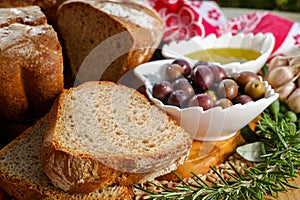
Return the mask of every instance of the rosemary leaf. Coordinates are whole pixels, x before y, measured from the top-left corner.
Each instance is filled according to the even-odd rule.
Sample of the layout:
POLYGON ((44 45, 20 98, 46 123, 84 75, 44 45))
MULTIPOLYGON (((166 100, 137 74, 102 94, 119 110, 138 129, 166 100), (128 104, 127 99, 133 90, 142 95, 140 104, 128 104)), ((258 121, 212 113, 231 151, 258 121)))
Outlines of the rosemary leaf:
POLYGON ((289 183, 289 181, 294 179, 300 172, 300 131, 294 123, 287 119, 273 120, 269 113, 263 112, 256 124, 255 134, 259 136, 259 140, 257 144, 261 147, 259 158, 263 159, 253 167, 243 169, 243 176, 232 162, 228 162, 232 172, 227 172, 231 181, 226 180, 217 169, 211 166, 212 171, 216 174, 219 179, 218 181, 211 181, 212 185, 207 183, 192 171, 194 183, 185 182, 176 172, 175 174, 183 186, 176 186, 172 189, 163 187, 150 182, 150 183, 164 190, 157 194, 142 187, 136 187, 136 188, 148 193, 152 199, 174 199, 195 200, 199 199, 204 200, 220 200, 253 199, 262 200, 267 195, 273 197, 278 198, 278 192, 282 191, 286 191, 290 188, 295 189, 299 188, 289 183))

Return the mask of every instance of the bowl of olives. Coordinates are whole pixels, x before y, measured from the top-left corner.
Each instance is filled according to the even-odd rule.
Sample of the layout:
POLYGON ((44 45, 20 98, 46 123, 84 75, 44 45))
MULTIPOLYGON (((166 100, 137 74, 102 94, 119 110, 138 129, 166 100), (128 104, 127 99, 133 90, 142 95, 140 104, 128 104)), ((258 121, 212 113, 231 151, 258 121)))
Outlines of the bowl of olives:
POLYGON ((188 40, 176 41, 163 45, 162 50, 163 56, 167 58, 181 58, 185 57, 190 59, 203 60, 209 62, 213 62, 221 64, 225 68, 234 68, 238 72, 248 70, 257 73, 264 65, 272 53, 275 43, 275 37, 270 33, 259 33, 255 34, 251 33, 247 34, 241 33, 234 35, 228 33, 218 37, 214 34, 211 34, 205 37, 195 36, 188 40))
POLYGON ((250 71, 237 72, 233 69, 229 68, 225 69, 221 66, 217 64, 204 61, 191 61, 183 59, 165 59, 141 64, 134 69, 134 74, 144 83, 147 95, 152 102, 166 112, 180 124, 191 136, 194 140, 205 141, 216 141, 228 139, 236 134, 236 132, 252 121, 266 108, 280 96, 274 91, 268 83, 255 73, 250 71))

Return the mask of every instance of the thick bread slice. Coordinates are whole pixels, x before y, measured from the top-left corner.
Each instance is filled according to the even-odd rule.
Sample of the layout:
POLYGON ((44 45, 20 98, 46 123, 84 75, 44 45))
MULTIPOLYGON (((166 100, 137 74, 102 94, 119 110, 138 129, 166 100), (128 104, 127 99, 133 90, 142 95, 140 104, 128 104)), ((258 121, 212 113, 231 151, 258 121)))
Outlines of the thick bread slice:
POLYGON ((4 189, 8 194, 17 199, 27 200, 42 199, 65 200, 96 199, 100 200, 101 199, 105 200, 110 199, 132 199, 133 192, 131 187, 114 186, 103 188, 105 189, 96 191, 87 195, 78 194, 76 195, 67 193, 53 186, 48 178, 43 171, 40 161, 40 152, 47 124, 49 120, 46 115, 46 117, 37 122, 34 126, 26 130, 26 131, 0 151, 0 188, 4 189))
POLYGON ((147 181, 176 169, 178 165, 183 163, 187 156, 192 143, 189 135, 164 112, 149 102, 145 96, 133 89, 110 82, 87 82, 77 87, 65 91, 58 97, 58 102, 52 109, 56 111, 52 119, 57 119, 51 122, 43 144, 41 157, 44 170, 54 185, 66 191, 85 193, 114 184, 127 185, 147 181))
POLYGON ((91 0, 87 1, 81 0, 69 0, 60 5, 57 16, 59 31, 62 37, 66 53, 69 60, 73 76, 79 82, 107 80, 116 82, 124 73, 140 64, 149 60, 160 43, 163 33, 163 22, 155 10, 151 8, 147 4, 133 0, 124 1, 122 0, 91 0))

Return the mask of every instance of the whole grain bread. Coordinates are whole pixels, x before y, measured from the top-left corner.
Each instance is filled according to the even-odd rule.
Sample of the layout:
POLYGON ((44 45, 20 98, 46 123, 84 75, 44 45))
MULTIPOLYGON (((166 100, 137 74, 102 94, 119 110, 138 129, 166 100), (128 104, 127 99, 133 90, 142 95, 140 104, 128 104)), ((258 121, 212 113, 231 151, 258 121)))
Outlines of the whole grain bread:
POLYGON ((93 192, 87 195, 79 194, 76 195, 65 192, 53 186, 49 179, 43 171, 40 161, 40 155, 41 147, 48 122, 50 120, 47 116, 38 121, 38 122, 28 129, 17 138, 0 151, 0 188, 4 189, 13 198, 23 200, 38 200, 42 199, 53 200, 84 200, 82 199, 90 200, 95 199, 99 200, 116 199, 122 200, 125 199, 132 199, 133 193, 131 187, 113 186, 108 187, 93 192))
POLYGON ((149 102, 145 96, 133 89, 110 82, 103 81, 99 82, 87 82, 77 87, 66 90, 61 94, 52 109, 53 113, 45 137, 41 152, 41 162, 45 172, 55 186, 65 191, 76 193, 87 193, 115 184, 124 186, 146 181, 173 171, 187 158, 192 142, 189 135, 173 120, 163 111, 149 102))
POLYGON ((91 0, 87 1, 81 0, 69 0, 60 5, 57 12, 57 18, 58 28, 62 38, 66 53, 72 72, 74 79, 76 79, 75 85, 88 81, 108 80, 116 82, 124 73, 142 63, 150 60, 155 50, 159 46, 163 33, 163 22, 155 10, 142 1, 132 0, 125 1, 123 0, 91 0))
POLYGON ((30 7, 12 8, 0 8, 0 15, 0 81, 0 119, 4 119, 20 121, 31 121, 44 115, 49 111, 55 99, 62 90, 64 86, 63 79, 63 65, 62 48, 58 39, 57 34, 51 26, 47 24, 46 18, 38 6, 28 6, 30 7))

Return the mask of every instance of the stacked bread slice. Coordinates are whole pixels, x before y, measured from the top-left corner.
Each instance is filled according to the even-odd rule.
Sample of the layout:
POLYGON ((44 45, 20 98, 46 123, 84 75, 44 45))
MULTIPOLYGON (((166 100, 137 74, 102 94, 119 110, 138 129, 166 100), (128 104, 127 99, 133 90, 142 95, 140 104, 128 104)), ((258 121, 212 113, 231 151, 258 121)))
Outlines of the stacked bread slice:
POLYGON ((110 82, 88 82, 62 93, 53 107, 53 113, 50 121, 41 152, 41 159, 44 170, 54 185, 66 191, 71 192, 87 193, 115 184, 124 186, 146 181, 175 170, 179 164, 183 164, 187 156, 192 143, 190 136, 163 111, 149 102, 145 96, 133 89, 110 82))
POLYGON ((29 199, 38 194, 41 197, 46 197, 54 199, 88 199, 92 196, 98 199, 111 197, 107 199, 123 199, 130 198, 132 194, 131 188, 133 184, 144 182, 168 173, 176 169, 178 165, 183 164, 189 153, 192 141, 189 135, 173 120, 162 110, 150 103, 146 97, 134 89, 111 82, 103 81, 101 82, 87 82, 75 88, 64 90, 54 104, 47 116, 25 132, 10 144, 0 151, 0 186, 15 197, 23 199, 29 199))
POLYGON ((115 186, 106 187, 101 190, 98 190, 86 195, 82 194, 72 194, 65 192, 58 188, 53 186, 49 179, 44 172, 41 164, 40 163, 40 152, 44 137, 44 135, 50 119, 48 115, 40 120, 34 125, 23 133, 21 135, 0 151, 0 188, 4 189, 8 194, 17 199, 27 200, 40 199, 64 200, 97 199, 101 200, 112 199, 132 199, 132 191, 131 187, 115 186))

